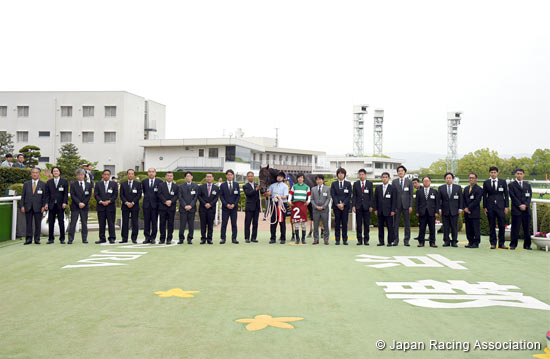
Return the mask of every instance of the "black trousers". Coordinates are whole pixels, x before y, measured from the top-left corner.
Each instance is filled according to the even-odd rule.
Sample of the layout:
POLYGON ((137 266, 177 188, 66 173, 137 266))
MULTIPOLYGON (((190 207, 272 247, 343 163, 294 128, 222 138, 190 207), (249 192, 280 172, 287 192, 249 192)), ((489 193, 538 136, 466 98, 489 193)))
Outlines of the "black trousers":
POLYGON ((356 208, 356 231, 358 243, 362 243, 364 238, 364 244, 368 243, 370 238, 370 220, 371 214, 368 208, 366 209, 360 208, 362 209, 356 208))
POLYGON ((25 212, 26 224, 26 241, 32 241, 34 234, 34 239, 35 243, 39 243, 40 239, 41 231, 41 227, 42 213, 39 211, 30 210, 25 212), (34 232, 33 229, 33 221, 34 223, 34 232))
POLYGON ((146 240, 156 240, 158 221, 158 208, 143 208, 144 218, 144 236, 146 240))
POLYGON ((494 207, 488 210, 487 215, 489 223, 490 231, 490 245, 496 245, 497 243, 496 225, 498 221, 499 230, 498 237, 498 246, 505 246, 505 227, 506 217, 503 209, 499 209, 494 207))
POLYGON ((200 223, 201 227, 201 241, 212 241, 213 229, 214 222, 215 216, 215 206, 208 209, 204 208, 199 210, 200 223))
POLYGON ((442 215, 443 223, 444 235, 443 239, 445 244, 451 243, 456 244, 458 241, 458 215, 442 215), (452 241, 451 239, 452 236, 452 241))
POLYGON ((108 239, 110 242, 114 242, 116 240, 115 223, 116 211, 114 210, 108 211, 97 211, 99 226, 99 238, 101 242, 106 241, 105 233, 106 225, 108 225, 108 230, 109 234, 108 239))
POLYGON ((279 212, 275 206, 275 209, 271 217, 271 222, 270 229, 271 235, 270 240, 275 242, 276 238, 276 233, 278 223, 279 224, 281 236, 280 235, 280 240, 282 241, 286 241, 286 213, 287 212, 283 211, 281 216, 282 221, 280 222, 276 221, 278 212, 279 212))
POLYGON ((76 230, 76 226, 79 216, 81 221, 81 236, 83 241, 87 240, 88 230, 87 223, 88 219, 88 215, 89 209, 76 209, 71 211, 71 217, 68 232, 68 239, 71 243, 74 239, 74 237, 76 230))
POLYGON ((383 214, 379 213, 378 218, 378 229, 379 243, 384 244, 384 226, 385 224, 388 231, 388 244, 389 244, 393 243, 394 237, 393 216, 384 216, 383 214))
POLYGON ((122 221, 121 236, 123 241, 127 241, 129 232, 130 224, 132 229, 131 236, 131 241, 137 241, 138 234, 139 230, 139 210, 140 210, 139 206, 134 205, 131 209, 123 205, 121 210, 122 214, 122 221))
POLYGON ((344 210, 341 210, 334 206, 335 222, 335 240, 339 243, 341 235, 344 241, 348 241, 348 221, 349 207, 344 205, 344 210))
POLYGON ((531 248, 531 240, 530 225, 531 217, 530 212, 526 211, 519 215, 512 215, 511 241, 510 246, 514 248, 517 247, 519 237, 520 229, 520 225, 523 229, 523 240, 524 238, 523 248, 531 248))
POLYGON ((245 240, 251 239, 255 240, 257 237, 258 224, 259 214, 260 213, 259 209, 255 209, 257 210, 249 211, 251 210, 245 211, 245 232, 244 236, 245 240), (252 233, 251 235, 250 227, 252 224, 252 233))
POLYGON ((418 238, 419 244, 425 244, 426 227, 428 227, 430 232, 429 239, 430 244, 435 244, 436 239, 435 220, 435 215, 431 216, 427 214, 419 215, 419 234, 418 238))
POLYGON ((237 208, 236 206, 232 209, 222 208, 222 215, 221 234, 220 238, 225 241, 226 237, 226 232, 229 219, 231 220, 232 237, 232 241, 237 240, 237 208))
POLYGON ((189 244, 192 241, 194 232, 194 223, 196 210, 188 211, 180 209, 180 219, 179 238, 181 241, 185 240, 185 235, 184 233, 186 228, 188 228, 187 239, 189 244))
POLYGON ((470 245, 475 245, 479 246, 480 242, 480 218, 472 218, 466 213, 465 212, 464 217, 466 229, 466 233, 469 244, 470 245))
POLYGON ((53 207, 49 207, 48 210, 49 237, 49 241, 54 241, 54 229, 56 217, 58 221, 60 233, 60 241, 64 241, 65 239, 64 211, 64 210, 59 203, 55 203, 53 207))
POLYGON ((159 211, 160 219, 160 241, 163 242, 166 240, 169 242, 173 239, 174 223, 175 214, 175 210, 165 210, 159 211))

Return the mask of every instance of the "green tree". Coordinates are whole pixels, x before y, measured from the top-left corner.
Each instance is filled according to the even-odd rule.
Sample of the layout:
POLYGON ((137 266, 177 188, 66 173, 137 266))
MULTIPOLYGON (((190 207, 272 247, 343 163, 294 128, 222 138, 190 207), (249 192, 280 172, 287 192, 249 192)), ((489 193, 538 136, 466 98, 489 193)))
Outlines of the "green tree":
POLYGON ((446 173, 447 164, 445 159, 439 159, 431 164, 428 168, 422 168, 420 169, 420 173, 425 174, 438 174, 442 175, 446 173))
POLYGON ((13 134, 8 133, 4 131, 0 131, 0 156, 4 156, 8 153, 12 153, 13 154, 14 149, 13 138, 13 134))
POLYGON ((80 157, 78 148, 72 143, 67 143, 62 146, 59 151, 60 155, 57 159, 56 166, 60 167, 64 177, 70 179, 74 179, 76 170, 81 167, 82 163, 88 162, 86 160, 80 157))
POLYGON ((525 157, 517 158, 513 156, 508 159, 503 159, 502 169, 499 171, 505 176, 513 176, 516 168, 523 168, 526 174, 530 174, 531 169, 532 165, 532 161, 530 157, 525 157))
POLYGON ((41 156, 39 147, 31 145, 27 145, 20 149, 19 151, 24 157, 24 163, 28 169, 36 166, 38 165, 40 156, 41 156))
POLYGON ((550 172, 550 149, 537 149, 533 154, 531 159, 532 161, 532 166, 529 174, 536 175, 544 175, 550 172))
POLYGON ((487 148, 483 148, 469 153, 463 156, 458 162, 458 173, 463 174, 467 174, 471 172, 475 173, 482 178, 487 175, 490 167, 493 166, 497 166, 500 171, 504 163, 504 161, 498 156, 498 152, 491 150, 487 148))

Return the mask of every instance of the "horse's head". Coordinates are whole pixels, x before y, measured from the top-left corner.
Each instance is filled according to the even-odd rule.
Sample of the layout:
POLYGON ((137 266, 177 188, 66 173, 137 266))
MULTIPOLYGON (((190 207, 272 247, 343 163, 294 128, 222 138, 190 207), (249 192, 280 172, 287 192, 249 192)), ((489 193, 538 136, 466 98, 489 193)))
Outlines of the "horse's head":
POLYGON ((275 181, 272 174, 273 170, 274 169, 270 169, 269 164, 265 167, 261 168, 259 172, 260 192, 262 194, 266 192, 271 184, 277 180, 275 178, 275 181))

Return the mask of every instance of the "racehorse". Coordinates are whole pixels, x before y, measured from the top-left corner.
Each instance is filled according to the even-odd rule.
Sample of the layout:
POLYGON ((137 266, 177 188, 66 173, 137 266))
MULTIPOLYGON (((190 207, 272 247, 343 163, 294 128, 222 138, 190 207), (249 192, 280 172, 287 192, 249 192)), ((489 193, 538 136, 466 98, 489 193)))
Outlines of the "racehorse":
MULTIPOLYGON (((270 185, 277 182, 277 174, 282 171, 274 168, 270 168, 268 163, 267 167, 262 167, 259 172, 260 189, 260 193, 263 194, 268 191, 270 185)), ((317 185, 315 179, 316 174, 304 174, 304 182, 312 189, 317 185)), ((296 175, 292 174, 286 174, 285 172, 286 176, 286 180, 290 182, 292 187, 292 183, 297 183, 296 175)), ((310 229, 308 234, 308 238, 311 238, 313 225, 313 221, 310 219, 310 229)), ((295 235, 292 223, 292 237, 291 241, 295 241, 295 235)), ((311 202, 308 207, 308 210, 311 215, 312 212, 312 207, 311 202)), ((264 221, 266 219, 264 213, 264 221)))

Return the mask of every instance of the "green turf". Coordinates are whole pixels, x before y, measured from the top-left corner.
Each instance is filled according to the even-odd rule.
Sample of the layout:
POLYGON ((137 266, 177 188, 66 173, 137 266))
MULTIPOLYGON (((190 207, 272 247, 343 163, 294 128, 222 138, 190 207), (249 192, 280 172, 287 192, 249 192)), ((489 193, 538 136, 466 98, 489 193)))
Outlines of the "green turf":
MULTIPOLYGON (((550 311, 504 307, 461 309, 435 309, 416 307, 396 299, 387 299, 382 288, 374 283, 381 281, 452 280, 485 281, 518 286, 521 292, 550 304, 550 254, 542 251, 517 251, 488 250, 486 237, 482 248, 475 250, 460 248, 375 247, 376 231, 371 231, 371 246, 358 247, 353 240, 349 246, 322 246, 268 245, 268 232, 260 232, 260 244, 219 245, 217 238, 213 246, 194 244, 167 248, 127 249, 131 251, 148 253, 124 266, 62 269, 103 250, 125 251, 117 246, 82 245, 78 236, 73 246, 56 244, 23 246, 22 241, 3 243, 0 247, 0 258, 4 271, 0 285, 1 358, 376 358, 406 357, 411 358, 527 358, 543 351, 471 351, 425 351, 402 353, 375 349, 377 339, 427 341, 431 339, 468 341, 481 340, 523 340, 545 342, 545 332, 550 329, 550 311), (392 255, 421 255, 431 253, 441 254, 452 260, 463 260, 468 270, 459 271, 448 268, 415 268, 397 267, 381 269, 370 268, 354 260, 357 254, 392 255), (304 317, 302 321, 293 322, 295 329, 266 328, 253 333, 235 319, 251 318, 259 314, 267 314, 276 317, 304 317), (192 298, 161 298, 153 292, 173 289, 201 291, 192 298)), ((98 232, 92 232, 89 240, 96 240, 98 232)))

